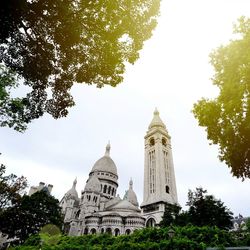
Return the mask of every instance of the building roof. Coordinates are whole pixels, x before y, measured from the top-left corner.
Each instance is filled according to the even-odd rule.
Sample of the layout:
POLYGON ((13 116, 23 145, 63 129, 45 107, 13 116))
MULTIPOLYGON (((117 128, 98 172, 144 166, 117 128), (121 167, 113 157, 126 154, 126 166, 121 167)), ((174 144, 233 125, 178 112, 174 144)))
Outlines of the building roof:
POLYGON ((90 176, 86 184, 84 191, 95 192, 100 192, 101 190, 101 184, 99 180, 96 176, 95 174, 91 176, 90 176))
POLYGON ((105 203, 105 207, 107 211, 109 207, 113 206, 122 200, 119 195, 119 193, 117 196, 110 200, 105 203))
POLYGON ((119 202, 113 206, 108 209, 108 210, 112 210, 119 211, 119 210, 126 211, 131 211, 132 214, 133 210, 135 213, 135 211, 140 212, 140 209, 132 204, 132 203, 125 199, 126 200, 123 200, 119 202))
POLYGON ((76 190, 77 179, 74 180, 71 190, 70 188, 65 195, 65 196, 68 200, 69 198, 72 199, 79 201, 77 200, 79 200, 77 191, 76 190))
POLYGON ((108 172, 117 175, 117 169, 115 164, 113 160, 111 159, 110 154, 110 145, 109 143, 106 147, 106 151, 104 156, 99 159, 94 165, 91 172, 97 171, 108 172))
POLYGON ((136 194, 133 189, 133 183, 132 178, 129 183, 129 190, 127 190, 125 194, 123 199, 126 199, 127 200, 135 206, 138 207, 139 204, 138 203, 136 194))
POLYGON ((161 127, 165 129, 166 129, 166 127, 162 120, 161 119, 159 115, 159 110, 158 112, 157 107, 154 112, 154 116, 148 128, 150 129, 154 127, 161 127))

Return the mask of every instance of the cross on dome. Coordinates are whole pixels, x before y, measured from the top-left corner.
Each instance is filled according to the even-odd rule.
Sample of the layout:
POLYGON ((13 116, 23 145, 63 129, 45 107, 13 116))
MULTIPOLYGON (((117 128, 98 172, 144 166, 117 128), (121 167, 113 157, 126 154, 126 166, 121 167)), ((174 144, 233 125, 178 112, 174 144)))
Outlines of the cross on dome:
POLYGON ((133 189, 133 182, 131 177, 129 183, 129 188, 132 189, 133 189))
POLYGON ((73 183, 73 188, 76 188, 77 181, 77 177, 76 177, 73 183))
POLYGON ((110 156, 110 150, 111 148, 110 141, 109 141, 106 147, 105 156, 110 156))

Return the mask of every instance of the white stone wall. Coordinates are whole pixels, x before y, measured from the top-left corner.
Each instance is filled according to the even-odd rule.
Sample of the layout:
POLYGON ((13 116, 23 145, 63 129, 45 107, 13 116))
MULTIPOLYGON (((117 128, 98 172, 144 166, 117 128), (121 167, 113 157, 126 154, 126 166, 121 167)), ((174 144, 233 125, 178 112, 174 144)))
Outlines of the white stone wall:
POLYGON ((143 214, 147 221, 151 218, 158 224, 161 220, 165 209, 165 203, 173 204, 178 203, 174 168, 171 145, 171 140, 163 122, 160 119, 158 111, 155 111, 153 119, 146 134, 145 138, 145 148, 144 171, 144 192, 143 201, 141 205, 143 210, 142 214, 143 214), (152 155, 154 156, 152 159, 152 155))

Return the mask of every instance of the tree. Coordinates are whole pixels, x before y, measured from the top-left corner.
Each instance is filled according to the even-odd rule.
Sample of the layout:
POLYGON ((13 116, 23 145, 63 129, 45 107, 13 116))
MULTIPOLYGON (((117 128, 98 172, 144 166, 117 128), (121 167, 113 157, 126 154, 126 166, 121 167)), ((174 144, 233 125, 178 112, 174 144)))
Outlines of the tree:
POLYGON ((217 226, 218 228, 225 229, 232 227, 232 213, 224 204, 224 203, 219 200, 215 199, 212 195, 206 195, 207 191, 201 188, 197 188, 194 192, 189 189, 188 196, 188 200, 187 204, 189 207, 188 212, 190 221, 193 225, 200 226, 217 226))
POLYGON ((216 226, 221 229, 227 229, 232 227, 232 213, 221 201, 216 199, 211 195, 206 195, 207 191, 201 188, 197 188, 194 192, 189 189, 188 196, 188 200, 186 204, 189 207, 187 211, 182 211, 180 206, 176 204, 166 204, 164 214, 161 222, 160 223, 160 227, 167 227, 171 225, 180 226, 182 227, 190 224, 201 227, 204 226, 216 226))
POLYGON ((16 205, 5 210, 0 216, 0 231, 9 235, 9 237, 17 237, 21 243, 31 235, 38 233, 42 227, 48 224, 53 224, 61 228, 63 222, 61 214, 61 209, 59 205, 59 201, 45 191, 39 191, 30 196, 24 195, 21 200, 20 204, 16 205))
POLYGON ((250 231, 250 219, 249 217, 246 221, 246 229, 249 233, 250 231))
POLYGON ((234 32, 238 34, 237 39, 231 41, 228 45, 222 46, 215 50, 210 56, 215 72, 213 79, 213 84, 219 88, 220 92, 217 98, 213 99, 202 99, 194 105, 193 112, 200 125, 206 128, 207 138, 214 144, 219 145, 219 159, 227 164, 231 171, 232 175, 243 180, 250 177, 250 51, 249 47, 250 41, 250 18, 241 17, 235 27, 234 32))
POLYGON ((41 228, 40 233, 42 234, 46 234, 50 236, 59 235, 61 234, 61 230, 56 226, 53 224, 46 224, 45 226, 41 228))
POLYGON ((182 207, 177 204, 166 204, 165 206, 165 210, 161 221, 160 224, 161 227, 167 227, 171 225, 179 226, 183 226, 187 225, 190 221, 189 217, 189 213, 186 211, 181 211, 182 207))
POLYGON ((21 176, 22 177, 17 177, 15 174, 5 175, 6 167, 2 164, 0 164, 0 214, 5 209, 19 203, 21 199, 21 196, 24 192, 27 186, 27 181, 25 177, 21 176))
POLYGON ((0 60, 2 75, 8 76, 7 84, 0 79, 0 125, 12 127, 23 132, 29 122, 40 117, 47 112, 55 118, 65 117, 68 113, 68 108, 74 105, 73 98, 69 92, 74 82, 80 83, 95 84, 98 88, 107 85, 115 86, 122 81, 126 63, 134 63, 139 57, 139 52, 142 48, 145 40, 149 39, 156 24, 156 19, 159 12, 160 0, 136 0, 132 1, 122 0, 93 1, 87 0, 41 0, 4 0, 1 5, 0 12, 0 60), (1 97, 1 92, 5 93, 8 88, 14 86, 18 88, 20 83, 17 79, 21 80, 23 84, 29 87, 31 91, 24 97, 13 100, 9 98, 1 97))
POLYGON ((30 120, 26 115, 28 111, 27 108, 28 101, 27 98, 11 97, 11 90, 17 88, 19 84, 20 77, 16 74, 15 74, 13 70, 7 68, 3 65, 0 64, 0 126, 6 126, 13 127, 19 131, 25 131, 26 125, 30 120))
POLYGON ((171 225, 172 223, 173 225, 175 221, 177 216, 179 215, 181 208, 179 205, 175 204, 165 204, 165 209, 164 214, 162 218, 162 222, 161 220, 160 225, 161 226, 165 227, 171 225))

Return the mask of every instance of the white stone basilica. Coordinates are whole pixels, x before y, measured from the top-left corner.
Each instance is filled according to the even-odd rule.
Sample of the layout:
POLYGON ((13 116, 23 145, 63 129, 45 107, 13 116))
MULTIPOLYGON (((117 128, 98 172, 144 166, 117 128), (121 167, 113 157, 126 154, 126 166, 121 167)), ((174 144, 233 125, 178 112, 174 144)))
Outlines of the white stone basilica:
POLYGON ((131 179, 129 182, 129 187, 122 200, 116 193, 118 186, 118 179, 117 168, 110 156, 110 144, 107 145, 105 155, 98 160, 94 165, 90 173, 84 189, 79 197, 76 188, 77 181, 75 180, 72 187, 63 197, 60 203, 64 217, 65 231, 70 235, 77 235, 99 233, 110 233, 114 235, 129 234, 135 230, 147 226, 155 226, 160 222, 165 208, 166 203, 177 204, 177 196, 170 138, 165 126, 159 116, 159 112, 155 110, 153 119, 150 124, 145 139, 145 154, 144 177, 144 194, 140 210, 137 197, 133 189, 133 183, 131 179))

